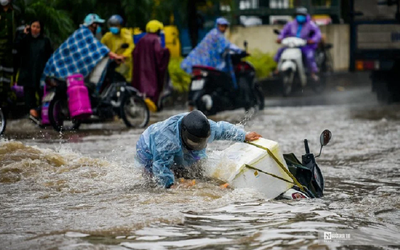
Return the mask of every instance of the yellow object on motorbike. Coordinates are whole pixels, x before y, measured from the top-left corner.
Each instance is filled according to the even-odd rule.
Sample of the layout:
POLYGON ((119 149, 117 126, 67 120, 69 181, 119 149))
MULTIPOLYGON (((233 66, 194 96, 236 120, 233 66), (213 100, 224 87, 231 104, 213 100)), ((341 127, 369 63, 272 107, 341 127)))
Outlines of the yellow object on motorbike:
POLYGON ((156 105, 151 99, 147 98, 144 100, 147 106, 151 112, 157 112, 157 110, 158 110, 156 105))

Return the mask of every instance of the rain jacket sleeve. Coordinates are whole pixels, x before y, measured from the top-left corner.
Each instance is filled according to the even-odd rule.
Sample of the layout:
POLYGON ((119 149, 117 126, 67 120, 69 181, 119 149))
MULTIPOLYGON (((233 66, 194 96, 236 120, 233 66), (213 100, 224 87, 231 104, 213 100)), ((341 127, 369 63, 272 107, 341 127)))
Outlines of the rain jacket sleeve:
POLYGON ((168 188, 174 184, 174 173, 169 169, 174 163, 174 159, 175 153, 180 149, 173 143, 171 143, 171 138, 168 138, 169 132, 164 130, 164 134, 159 133, 155 142, 152 150, 153 154, 153 159, 152 170, 153 174, 157 181, 159 185, 163 186, 166 188, 168 188))
POLYGON ((211 142, 215 140, 229 140, 241 142, 244 142, 246 133, 244 130, 230 123, 222 121, 220 122, 215 122, 211 120, 209 120, 211 129, 211 134, 208 142, 211 142))
POLYGON ((278 35, 278 39, 282 40, 283 39, 289 36, 291 36, 291 31, 292 27, 291 27, 292 25, 290 21, 289 23, 287 23, 281 31, 279 37, 278 35))
POLYGON ((152 165, 152 168, 153 174, 156 178, 158 184, 166 188, 167 188, 171 187, 174 183, 174 174, 169 168, 169 166, 173 165, 174 159, 174 155, 168 154, 164 153, 166 152, 161 152, 157 151, 157 152, 154 156, 155 160, 152 165))
POLYGON ((319 41, 321 40, 321 32, 319 28, 314 22, 310 21, 310 31, 313 31, 313 36, 308 39, 311 40, 316 44, 320 42, 319 41))

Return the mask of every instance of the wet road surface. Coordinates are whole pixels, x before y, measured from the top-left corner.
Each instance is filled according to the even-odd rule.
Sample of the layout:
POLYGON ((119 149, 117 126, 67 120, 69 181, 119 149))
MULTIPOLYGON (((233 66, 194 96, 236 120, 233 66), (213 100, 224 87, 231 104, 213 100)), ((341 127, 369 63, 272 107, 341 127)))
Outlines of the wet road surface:
MULTIPOLYGON (((266 97, 266 109, 249 118, 242 110, 225 112, 211 118, 215 120, 225 120, 244 125, 246 130, 259 132, 264 137, 278 142, 284 153, 294 152, 299 158, 304 152, 303 139, 309 139, 311 151, 319 151, 319 133, 328 128, 333 132, 332 143, 324 148, 322 156, 317 160, 326 179, 325 196, 321 199, 294 201, 268 201, 251 189, 221 189, 215 180, 198 180, 194 187, 169 190, 155 188, 146 184, 134 161, 135 145, 143 129, 126 129, 122 123, 84 125, 80 131, 60 134, 49 128, 39 129, 26 120, 10 120, 5 138, 0 141, 0 249, 271 249, 333 249, 337 248, 352 249, 390 249, 400 245, 400 105, 381 106, 377 103, 375 95, 371 93, 366 74, 333 79, 325 93, 317 95, 307 90, 285 99, 275 95, 266 97), (324 240, 321 236, 324 232, 343 232, 350 232, 354 240, 345 242, 324 240)), ((208 146, 209 165, 218 157, 218 153, 232 143, 216 142, 208 146)), ((155 122, 184 111, 183 107, 152 114, 151 122, 155 122)))

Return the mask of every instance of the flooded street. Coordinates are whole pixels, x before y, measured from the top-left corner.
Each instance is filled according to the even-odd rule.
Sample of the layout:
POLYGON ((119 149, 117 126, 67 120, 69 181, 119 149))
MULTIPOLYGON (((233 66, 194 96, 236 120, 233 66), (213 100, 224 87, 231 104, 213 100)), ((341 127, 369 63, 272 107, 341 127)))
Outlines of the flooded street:
MULTIPOLYGON (((320 199, 293 201, 265 200, 262 195, 250 189, 222 189, 216 180, 197 180, 194 187, 165 190, 147 185, 134 160, 136 142, 144 129, 126 129, 123 124, 87 125, 77 132, 57 134, 50 127, 41 129, 24 120, 13 120, 8 123, 6 138, 0 140, 0 249, 271 249, 336 249, 390 249, 400 245, 400 105, 380 106, 368 84, 350 86, 333 84, 325 93, 314 98, 312 93, 297 94, 287 99, 275 96, 266 98, 266 109, 257 113, 250 119, 245 118, 246 114, 241 110, 225 112, 211 118, 218 121, 223 120, 244 125, 246 130, 259 132, 263 137, 279 142, 283 153, 294 152, 299 159, 304 152, 303 139, 308 138, 311 151, 317 154, 319 150, 319 135, 325 129, 331 130, 333 135, 332 141, 323 151, 317 161, 325 178, 325 196, 320 199), (346 243, 335 241, 324 241, 323 233, 346 231, 359 240, 346 243)), ((210 163, 218 157, 218 153, 229 146, 231 142, 215 142, 207 147, 210 163)), ((182 107, 152 115, 151 122, 155 122, 184 111, 182 107)))

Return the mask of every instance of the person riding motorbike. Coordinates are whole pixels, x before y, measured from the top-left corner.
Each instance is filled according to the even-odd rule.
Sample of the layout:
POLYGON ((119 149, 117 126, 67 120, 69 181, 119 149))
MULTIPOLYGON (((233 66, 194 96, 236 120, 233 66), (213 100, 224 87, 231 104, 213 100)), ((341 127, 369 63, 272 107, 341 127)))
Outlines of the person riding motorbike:
MULTIPOLYGON (((280 34, 277 40, 277 43, 281 43, 284 38, 291 37, 296 37, 301 38, 307 41, 307 45, 301 48, 303 56, 305 57, 306 64, 310 72, 311 78, 315 81, 319 80, 317 75, 318 69, 314 55, 317 48, 318 44, 321 39, 321 32, 318 26, 312 21, 307 9, 304 7, 300 7, 296 9, 296 15, 294 20, 286 24, 280 34)), ((280 48, 274 58, 275 61, 278 62, 285 48, 280 48)))
POLYGON ((192 73, 192 67, 196 65, 207 66, 212 67, 225 72, 231 76, 234 90, 238 88, 232 63, 230 56, 229 50, 233 50, 237 52, 243 52, 238 47, 230 43, 230 42, 224 35, 229 25, 229 23, 226 19, 221 17, 216 20, 216 27, 209 32, 202 41, 198 44, 196 48, 192 50, 186 58, 182 61, 181 66, 182 69, 189 74, 192 73))
POLYGON ((101 32, 100 24, 104 23, 105 20, 100 18, 97 14, 88 14, 84 20, 83 25, 78 29, 63 43, 60 46, 52 55, 46 64, 41 80, 41 85, 44 86, 46 77, 53 77, 61 79, 65 79, 69 76, 78 73, 82 74, 85 77, 89 75, 97 64, 106 56, 121 62, 124 62, 124 57, 116 54, 108 49, 106 46, 96 39, 95 35, 101 32))
POLYGON ((123 18, 119 15, 112 15, 107 22, 109 28, 109 32, 108 32, 102 37, 101 42, 104 44, 113 52, 124 57, 125 62, 120 64, 115 70, 120 73, 125 78, 127 82, 131 82, 133 65, 132 58, 132 54, 134 47, 133 39, 131 32, 127 28, 123 28, 123 18), (122 44, 126 44, 130 46, 122 51, 121 49, 122 44))
POLYGON ((145 176, 154 178, 157 184, 166 188, 170 188, 177 183, 174 177, 191 170, 196 171, 194 164, 200 160, 206 158, 206 145, 216 140, 228 140, 241 142, 258 140, 261 136, 255 132, 250 132, 246 133, 243 129, 224 121, 216 122, 208 119, 201 111, 196 110, 189 113, 175 115, 164 121, 153 124, 144 131, 140 137, 136 145, 136 157, 144 171, 145 176))
POLYGON ((160 110, 160 106, 159 104, 160 98, 164 85, 167 73, 170 56, 170 52, 168 48, 163 48, 160 39, 161 32, 164 28, 164 24, 156 20, 150 20, 146 26, 146 35, 139 40, 133 52, 134 67, 133 70, 132 85, 147 97, 145 100, 150 110, 154 112, 160 110))

